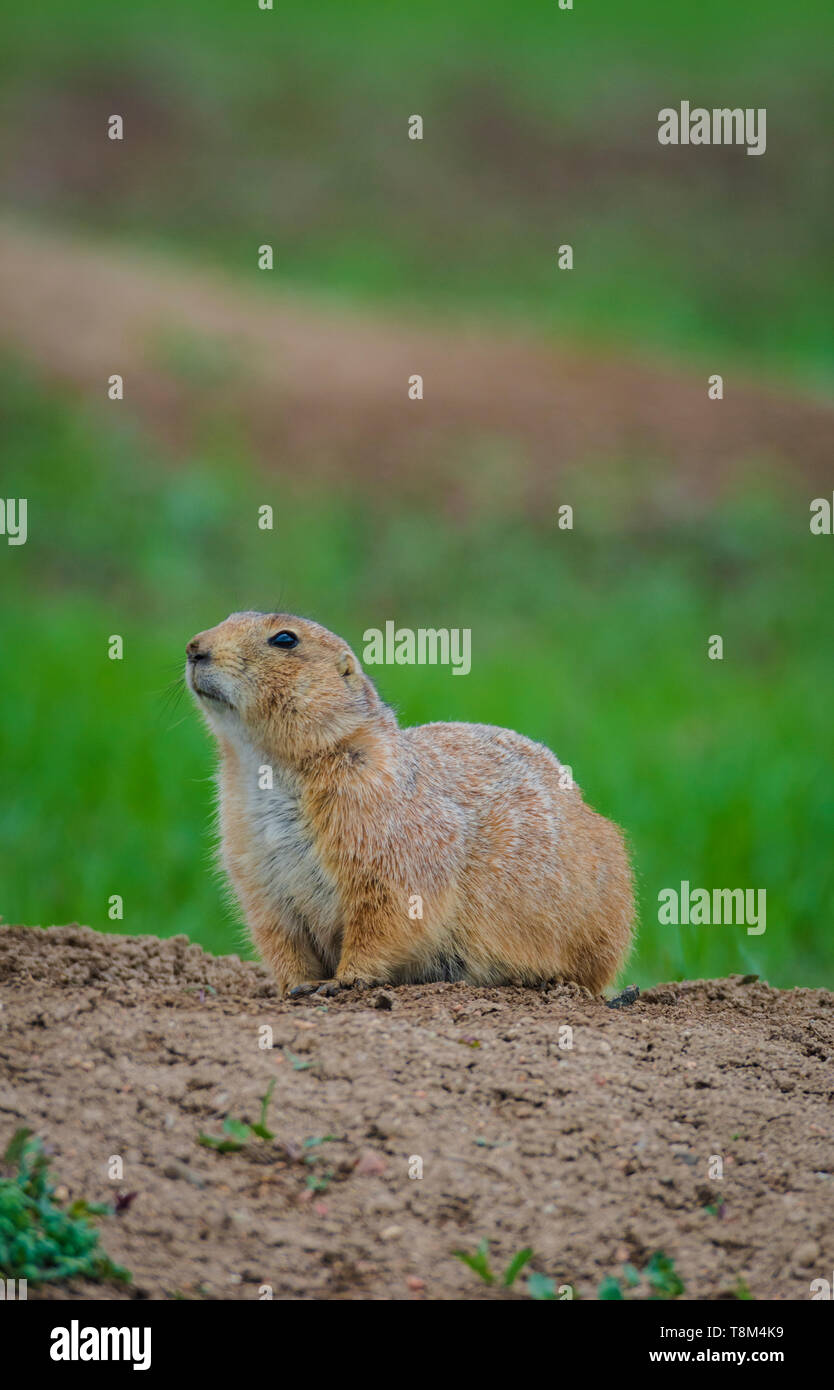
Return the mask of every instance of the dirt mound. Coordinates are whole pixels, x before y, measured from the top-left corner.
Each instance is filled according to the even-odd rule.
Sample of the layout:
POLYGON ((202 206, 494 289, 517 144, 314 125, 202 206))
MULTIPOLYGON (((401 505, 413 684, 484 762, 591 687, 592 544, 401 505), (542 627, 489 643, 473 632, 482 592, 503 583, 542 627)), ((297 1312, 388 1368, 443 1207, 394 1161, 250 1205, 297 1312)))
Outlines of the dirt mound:
MULTIPOLYGON (((614 1010, 573 986, 538 991, 441 985, 358 992, 316 1002, 280 1002, 266 970, 233 957, 212 958, 186 939, 114 938, 83 928, 0 928, 0 1145, 22 1124, 41 1135, 69 1197, 112 1201, 115 1191, 137 1194, 122 1213, 102 1221, 103 1245, 111 1257, 134 1272, 133 1296, 255 1298, 264 1284, 279 1298, 456 1298, 524 1296, 523 1276, 512 1294, 484 1286, 452 1253, 490 1239, 497 1269, 527 1244, 536 1252, 530 1267, 593 1298, 600 1280, 628 1261, 641 1268, 656 1249, 673 1259, 690 1298, 732 1298, 743 1278, 755 1298, 808 1299, 811 1279, 830 1276, 834 1260, 831 1141, 834 1094, 834 994, 821 990, 778 991, 748 977, 657 986, 628 1009, 614 1010), (199 1133, 219 1135, 226 1114, 257 1123, 261 1098, 275 1082, 266 1120, 275 1140, 252 1137, 236 1152, 220 1153, 197 1142, 199 1133), (113 1154, 124 1160, 124 1179, 109 1182, 106 1165, 113 1154), (714 1155, 723 1159, 723 1180, 709 1177, 714 1155)), ((126 1297, 124 1288, 80 1283, 33 1292, 37 1297, 126 1297)))
POLYGON ((0 345, 20 354, 48 377, 69 383, 114 418, 104 393, 111 373, 118 370, 127 382, 123 410, 174 450, 198 450, 214 428, 230 422, 264 466, 345 485, 384 483, 391 495, 432 499, 455 515, 497 488, 497 507, 536 514, 559 499, 560 476, 566 468, 610 469, 626 460, 648 470, 645 483, 630 470, 630 487, 658 491, 664 513, 714 496, 756 464, 759 478, 765 466, 807 491, 830 481, 831 406, 811 398, 732 380, 721 403, 707 400, 707 372, 613 358, 482 324, 434 328, 335 309, 287 292, 253 288, 176 264, 7 223, 0 227, 0 345), (407 383, 414 373, 424 377, 425 399, 408 400, 407 383))

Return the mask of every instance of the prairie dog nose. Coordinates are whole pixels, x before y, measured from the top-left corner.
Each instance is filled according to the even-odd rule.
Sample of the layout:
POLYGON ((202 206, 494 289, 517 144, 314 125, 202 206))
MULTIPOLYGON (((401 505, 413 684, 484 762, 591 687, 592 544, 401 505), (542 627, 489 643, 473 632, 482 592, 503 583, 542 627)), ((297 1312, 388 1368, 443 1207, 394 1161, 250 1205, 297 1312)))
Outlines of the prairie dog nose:
POLYGON ((186 648, 187 657, 189 661, 194 662, 210 658, 210 652, 201 647, 199 638, 195 637, 189 641, 186 648))

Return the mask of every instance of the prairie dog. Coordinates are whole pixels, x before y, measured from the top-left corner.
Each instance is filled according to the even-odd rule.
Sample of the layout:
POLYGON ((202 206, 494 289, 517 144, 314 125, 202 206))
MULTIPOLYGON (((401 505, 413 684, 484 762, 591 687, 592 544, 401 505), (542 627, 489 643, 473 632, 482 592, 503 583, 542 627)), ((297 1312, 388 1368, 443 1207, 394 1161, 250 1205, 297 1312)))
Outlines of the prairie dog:
POLYGON ((219 814, 221 857, 261 956, 272 968, 282 995, 366 984, 460 980, 482 985, 572 980, 598 994, 613 979, 630 946, 633 910, 631 872, 620 830, 588 807, 549 749, 509 730, 479 724, 437 723, 402 729, 345 642, 315 622, 290 615, 240 612, 194 637, 187 645, 186 679, 219 745, 219 814))

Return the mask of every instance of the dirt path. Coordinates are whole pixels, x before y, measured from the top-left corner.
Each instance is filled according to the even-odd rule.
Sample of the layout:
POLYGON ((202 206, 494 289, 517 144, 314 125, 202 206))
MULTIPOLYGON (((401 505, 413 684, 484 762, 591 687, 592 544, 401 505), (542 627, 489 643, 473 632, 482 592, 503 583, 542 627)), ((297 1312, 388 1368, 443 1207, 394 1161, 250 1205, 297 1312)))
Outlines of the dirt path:
MULTIPOLYGON (((656 987, 628 1010, 616 1011, 570 987, 542 992, 443 985, 372 991, 319 1002, 281 1003, 265 970, 232 957, 212 958, 184 939, 112 938, 81 928, 0 928, 0 1145, 25 1123, 51 1148, 53 1169, 72 1197, 112 1201, 114 1189, 138 1194, 125 1212, 101 1222, 105 1250, 134 1273, 135 1290, 145 1296, 257 1298, 264 1284, 279 1298, 459 1298, 508 1296, 482 1285, 451 1253, 490 1238, 499 1270, 525 1244, 536 1251, 531 1267, 588 1297, 627 1260, 641 1268, 658 1248, 673 1259, 690 1298, 730 1298, 743 1278, 755 1298, 808 1299, 811 1279, 831 1276, 834 1254, 832 1111, 834 1104, 834 994, 819 990, 780 991, 739 977, 656 987), (218 1135, 226 1113, 255 1122, 261 1096, 276 1082, 267 1121, 275 1141, 251 1140, 239 1153, 219 1154, 197 1143, 200 1130, 218 1135), (116 1153, 125 1161, 123 1182, 109 1183, 105 1164, 116 1153), (723 1181, 707 1177, 712 1155, 723 1157, 723 1181), (263 1028, 272 1028, 272 1050, 258 1047, 263 1028), (415 1156, 422 1160, 422 1178, 408 1177, 415 1156)), ((79 1284, 36 1296, 100 1297, 98 1286, 79 1284)))
POLYGON ((535 509, 551 500, 564 466, 609 467, 626 462, 660 472, 666 505, 711 495, 756 461, 798 476, 803 488, 830 485, 830 441, 834 410, 821 402, 746 384, 731 374, 721 403, 706 399, 706 373, 617 360, 475 325, 470 330, 414 325, 334 309, 280 291, 253 270, 252 288, 176 264, 8 223, 0 225, 0 347, 21 355, 45 375, 77 387, 87 400, 135 418, 175 449, 199 448, 219 423, 229 425, 268 467, 342 482, 386 483, 387 490, 454 502, 456 488, 484 494, 484 469, 505 470, 511 485, 499 490, 500 507, 535 509), (117 407, 106 400, 106 382, 115 371, 125 377, 125 401, 117 407), (424 378, 425 398, 418 402, 407 399, 407 381, 415 372, 424 378))

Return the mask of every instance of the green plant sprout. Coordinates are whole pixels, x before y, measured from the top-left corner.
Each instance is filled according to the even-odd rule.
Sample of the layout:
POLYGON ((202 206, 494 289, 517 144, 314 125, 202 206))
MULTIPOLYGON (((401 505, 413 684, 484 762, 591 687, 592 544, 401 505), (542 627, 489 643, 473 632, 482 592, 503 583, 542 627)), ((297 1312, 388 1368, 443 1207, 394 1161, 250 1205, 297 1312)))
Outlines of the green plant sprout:
POLYGON ((131 1278, 129 1271, 113 1263, 99 1246, 99 1232, 89 1222, 89 1217, 114 1214, 114 1206, 77 1199, 66 1208, 55 1201, 55 1188, 41 1143, 26 1127, 16 1131, 3 1156, 3 1164, 12 1174, 0 1177, 0 1273, 7 1278, 24 1280, 36 1284, 81 1277, 97 1281, 112 1279, 128 1282, 131 1278))

